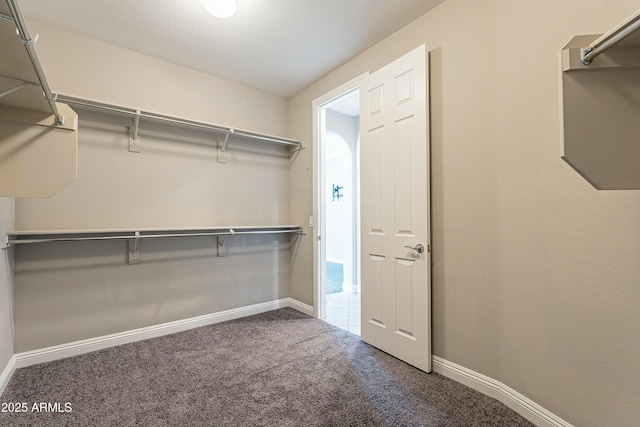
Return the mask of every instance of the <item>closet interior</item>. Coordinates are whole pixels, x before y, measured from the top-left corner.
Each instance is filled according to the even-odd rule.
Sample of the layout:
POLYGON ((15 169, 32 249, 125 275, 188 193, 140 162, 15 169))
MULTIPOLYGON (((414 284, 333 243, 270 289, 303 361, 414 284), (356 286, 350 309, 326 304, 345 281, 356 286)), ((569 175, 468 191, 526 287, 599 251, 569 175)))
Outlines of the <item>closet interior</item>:
POLYGON ((574 37, 562 50, 562 89, 564 133, 563 159, 595 188, 605 190, 640 190, 640 170, 637 166, 637 160, 640 156, 640 146, 638 142, 640 105, 640 78, 638 71, 640 62, 640 9, 603 35, 583 35, 574 37))
POLYGON ((278 307, 266 303, 282 301, 289 285, 289 262, 304 231, 302 226, 286 224, 288 213, 287 172, 290 162, 304 147, 302 142, 279 136, 55 92, 50 88, 36 51, 38 36, 30 34, 16 0, 0 1, 0 197, 16 198, 16 229, 7 231, 0 241, 14 272, 15 352, 21 353, 124 331, 259 305, 258 312, 278 307), (97 168, 104 168, 113 182, 94 185, 95 176, 87 177, 97 168), (37 225, 51 222, 51 228, 37 225))

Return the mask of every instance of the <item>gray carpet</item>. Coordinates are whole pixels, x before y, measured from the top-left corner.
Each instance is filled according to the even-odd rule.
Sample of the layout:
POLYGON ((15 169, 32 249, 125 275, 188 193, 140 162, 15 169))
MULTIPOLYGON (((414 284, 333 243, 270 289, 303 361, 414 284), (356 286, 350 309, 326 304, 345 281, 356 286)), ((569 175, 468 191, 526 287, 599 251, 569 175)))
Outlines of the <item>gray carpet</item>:
POLYGON ((26 403, 29 409, 26 413, 0 413, 0 425, 5 426, 398 426, 531 426, 531 424, 499 402, 435 373, 427 374, 365 344, 356 336, 291 309, 282 309, 267 313, 99 351, 75 357, 20 369, 16 371, 0 401, 4 403, 26 403), (66 402, 70 404, 72 412, 32 412, 33 402, 56 404, 64 411, 66 402))

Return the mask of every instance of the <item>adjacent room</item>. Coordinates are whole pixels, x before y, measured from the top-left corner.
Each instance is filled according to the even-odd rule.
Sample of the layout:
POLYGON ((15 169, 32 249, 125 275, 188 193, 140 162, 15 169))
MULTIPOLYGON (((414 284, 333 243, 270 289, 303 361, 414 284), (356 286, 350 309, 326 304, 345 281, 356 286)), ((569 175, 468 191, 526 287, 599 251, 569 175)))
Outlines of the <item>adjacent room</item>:
POLYGON ((388 0, 202 0, 164 1, 0 0, 0 424, 20 426, 88 425, 521 426, 636 426, 640 417, 640 120, 640 11, 636 1, 388 0))

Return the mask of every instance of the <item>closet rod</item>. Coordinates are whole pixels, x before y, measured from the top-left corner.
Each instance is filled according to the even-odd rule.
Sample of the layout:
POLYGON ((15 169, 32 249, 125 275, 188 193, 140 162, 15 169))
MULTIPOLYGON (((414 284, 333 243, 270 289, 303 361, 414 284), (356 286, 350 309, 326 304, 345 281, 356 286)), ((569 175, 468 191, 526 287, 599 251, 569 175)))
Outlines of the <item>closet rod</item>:
POLYGON ((237 228, 213 228, 208 230, 204 229, 202 231, 180 230, 164 231, 160 230, 156 231, 106 231, 100 232, 92 231, 82 232, 78 231, 66 232, 47 231, 39 233, 27 232, 23 234, 19 232, 12 233, 8 233, 5 237, 4 247, 21 244, 56 242, 89 241, 122 240, 127 240, 149 238, 189 237, 212 236, 226 236, 260 234, 287 234, 292 233, 303 234, 303 227, 295 226, 276 226, 272 227, 246 228, 239 227, 237 228), (44 236, 40 238, 31 238, 31 236, 44 236))
POLYGON ((581 49, 581 62, 586 65, 590 64, 594 58, 603 53, 610 48, 627 37, 640 29, 640 9, 636 13, 593 42, 587 47, 581 49))
POLYGON ((16 0, 6 0, 15 25, 29 57, 48 103, 52 112, 56 118, 56 122, 59 126, 64 124, 64 117, 59 111, 55 103, 55 98, 52 93, 47 81, 40 63, 37 56, 34 46, 37 40, 33 40, 30 35, 23 16, 16 0))
POLYGON ((274 142, 286 145, 290 145, 300 147, 302 146, 302 143, 298 141, 287 139, 288 138, 274 137, 265 135, 251 132, 238 130, 234 130, 233 134, 237 136, 270 142, 274 142))
POLYGON ((232 130, 228 128, 189 120, 176 118, 127 108, 78 98, 60 94, 56 94, 56 99, 61 102, 81 106, 104 110, 107 111, 134 117, 137 116, 149 119, 183 125, 195 127, 227 133, 231 132, 232 130))
POLYGON ((263 134, 237 129, 191 120, 176 117, 138 110, 131 108, 104 103, 61 94, 56 94, 56 100, 69 104, 104 110, 133 117, 138 117, 168 123, 188 126, 202 129, 215 131, 229 135, 275 143, 303 148, 303 142, 287 138, 263 134))

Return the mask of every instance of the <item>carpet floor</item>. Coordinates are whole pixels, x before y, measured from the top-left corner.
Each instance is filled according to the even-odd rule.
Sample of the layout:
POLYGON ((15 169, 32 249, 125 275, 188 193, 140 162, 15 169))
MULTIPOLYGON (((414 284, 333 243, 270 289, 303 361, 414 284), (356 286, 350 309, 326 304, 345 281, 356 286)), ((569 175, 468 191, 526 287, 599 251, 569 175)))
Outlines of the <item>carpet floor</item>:
POLYGON ((362 342, 359 337, 291 309, 286 308, 253 316, 102 350, 74 357, 16 370, 0 400, 3 408, 25 407, 26 412, 0 412, 0 426, 393 426, 532 426, 530 423, 498 401, 435 373, 426 374, 362 342))

